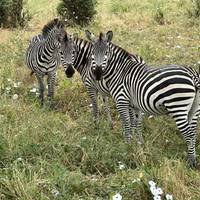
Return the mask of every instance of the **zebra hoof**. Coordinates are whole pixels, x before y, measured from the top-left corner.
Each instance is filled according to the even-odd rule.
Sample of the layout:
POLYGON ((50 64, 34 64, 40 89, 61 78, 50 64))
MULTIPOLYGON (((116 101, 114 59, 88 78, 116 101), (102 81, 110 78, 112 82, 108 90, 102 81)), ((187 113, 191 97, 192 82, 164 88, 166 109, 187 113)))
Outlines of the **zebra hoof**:
POLYGON ((188 164, 189 168, 193 169, 197 167, 197 164, 196 157, 192 156, 193 157, 189 157, 187 163, 188 161, 188 164))

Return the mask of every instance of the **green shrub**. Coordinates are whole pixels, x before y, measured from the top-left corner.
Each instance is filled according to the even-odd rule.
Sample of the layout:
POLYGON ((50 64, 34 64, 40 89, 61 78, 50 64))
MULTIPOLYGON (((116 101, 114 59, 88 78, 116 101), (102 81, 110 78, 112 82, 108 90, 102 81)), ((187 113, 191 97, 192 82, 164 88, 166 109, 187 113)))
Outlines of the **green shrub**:
POLYGON ((0 0, 0 23, 2 27, 15 27, 19 26, 24 27, 31 18, 31 17, 28 11, 25 9, 24 8, 25 3, 24 0, 0 0))
POLYGON ((74 23, 83 26, 88 24, 96 13, 95 7, 96 1, 97 0, 72 0, 74 1, 68 0, 61 0, 60 4, 58 5, 57 10, 58 13, 62 18, 70 23, 74 23))
POLYGON ((188 9, 188 13, 189 17, 195 17, 196 18, 200 16, 200 0, 192 0, 192 5, 191 9, 188 9))

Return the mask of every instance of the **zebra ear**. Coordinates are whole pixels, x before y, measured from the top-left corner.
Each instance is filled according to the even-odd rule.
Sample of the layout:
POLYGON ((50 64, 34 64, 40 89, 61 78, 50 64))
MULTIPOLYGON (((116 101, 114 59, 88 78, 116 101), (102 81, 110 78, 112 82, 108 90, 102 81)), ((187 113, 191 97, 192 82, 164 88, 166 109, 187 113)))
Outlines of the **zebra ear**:
POLYGON ((90 31, 86 30, 85 32, 86 36, 89 41, 94 41, 95 39, 95 37, 90 31))
POLYGON ((107 41, 110 42, 111 42, 111 41, 113 37, 113 32, 112 31, 108 31, 106 34, 107 41))

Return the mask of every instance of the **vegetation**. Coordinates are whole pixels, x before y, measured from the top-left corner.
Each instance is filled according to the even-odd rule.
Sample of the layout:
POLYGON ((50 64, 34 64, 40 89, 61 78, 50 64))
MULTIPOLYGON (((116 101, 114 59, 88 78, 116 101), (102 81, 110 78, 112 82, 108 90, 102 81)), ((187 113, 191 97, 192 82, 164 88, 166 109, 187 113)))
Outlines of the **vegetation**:
MULTIPOLYGON (((3 28, 0 32, 0 90, 1 94, 0 99, 0 199, 9 200, 53 199, 88 200, 112 200, 114 195, 118 193, 122 196, 123 200, 153 200, 148 181, 153 180, 163 191, 162 200, 165 194, 172 194, 174 199, 183 200, 189 199, 198 200, 200 196, 200 181, 199 164, 196 170, 189 170, 186 165, 186 146, 176 127, 173 120, 166 116, 146 117, 143 124, 143 132, 145 143, 142 147, 137 146, 134 141, 128 146, 124 143, 121 131, 121 125, 115 108, 111 101, 114 123, 114 129, 110 130, 100 102, 101 112, 101 122, 97 129, 93 124, 90 109, 90 103, 85 89, 78 74, 72 79, 67 79, 61 68, 58 72, 55 101, 55 109, 51 110, 46 106, 41 109, 37 96, 36 81, 24 63, 24 53, 27 47, 29 39, 34 35, 39 33, 46 22, 56 16, 56 10, 59 0, 50 1, 46 0, 28 0, 27 6, 33 16, 26 30, 18 30, 10 31, 3 28)), ((199 43, 199 20, 188 18, 187 8, 191 5, 191 0, 169 0, 162 4, 162 10, 165 23, 161 26, 154 20, 155 12, 157 7, 156 0, 149 1, 129 0, 122 1, 118 0, 99 0, 97 8, 97 15, 94 22, 86 28, 96 33, 113 29, 115 43, 133 53, 139 54, 151 65, 157 65, 173 63, 189 65, 198 69, 197 63, 199 59, 200 48, 199 43)), ((80 37, 85 38, 84 31, 76 28, 67 28, 68 32, 78 32, 80 37)), ((200 138, 198 134, 196 150, 198 162, 200 162, 200 138)))
POLYGON ((74 23, 82 26, 88 24, 96 13, 96 12, 95 8, 96 0, 72 0, 74 1, 68 0, 62 0, 58 6, 57 9, 60 16, 67 21, 69 21, 68 24, 70 21, 74 23))
POLYGON ((25 7, 25 3, 24 0, 1 0, 0 3, 0 22, 1 26, 6 27, 15 27, 19 26, 24 27, 31 18, 31 17, 28 11, 25 7))

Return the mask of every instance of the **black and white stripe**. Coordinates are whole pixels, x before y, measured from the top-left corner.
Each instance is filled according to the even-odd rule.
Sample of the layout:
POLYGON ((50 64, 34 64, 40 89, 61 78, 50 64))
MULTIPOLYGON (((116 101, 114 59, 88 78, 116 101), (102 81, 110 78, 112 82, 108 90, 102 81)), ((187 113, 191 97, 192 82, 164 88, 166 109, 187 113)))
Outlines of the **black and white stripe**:
POLYGON ((101 48, 99 48, 98 55, 94 55, 95 51, 92 52, 92 69, 100 72, 99 67, 102 71, 99 79, 103 78, 108 85, 109 83, 110 92, 116 103, 117 109, 120 115, 122 123, 126 141, 130 142, 131 130, 131 126, 129 108, 130 106, 134 107, 135 111, 139 113, 142 112, 155 115, 161 114, 168 114, 174 119, 187 144, 188 150, 188 157, 190 166, 194 166, 196 163, 195 147, 197 126, 197 121, 200 110, 200 78, 198 73, 191 68, 183 66, 172 65, 156 68, 149 68, 142 60, 133 58, 133 56, 121 48, 111 43, 107 34, 105 37, 93 38, 89 37, 92 41, 94 48, 98 49, 99 43, 101 43, 101 48), (104 51, 101 50, 103 42, 104 44, 104 51), (98 57, 98 62, 94 59, 98 57))
POLYGON ((94 118, 95 123, 98 123, 99 121, 98 97, 98 93, 99 94, 103 97, 104 107, 108 117, 108 121, 111 128, 113 124, 108 103, 109 89, 104 80, 97 82, 96 81, 91 70, 90 65, 90 55, 92 50, 92 46, 91 43, 75 36, 68 35, 68 39, 66 41, 67 50, 65 51, 66 55, 65 56, 66 60, 65 60, 68 66, 65 73, 66 73, 67 77, 72 77, 74 72, 73 67, 75 68, 80 75, 83 82, 86 87, 87 91, 88 94, 91 100, 92 106, 92 110, 94 118))
POLYGON ((54 87, 56 76, 56 72, 57 68, 59 65, 61 59, 62 64, 65 66, 64 58, 61 58, 60 53, 60 51, 64 51, 65 45, 64 41, 66 33, 65 32, 63 23, 57 19, 54 19, 44 26, 41 34, 34 36, 31 40, 28 48, 26 52, 26 63, 27 65, 36 76, 39 84, 39 89, 40 93, 41 103, 43 106, 44 94, 44 88, 45 90, 43 78, 46 74, 48 76, 47 80, 48 86, 48 95, 50 99, 53 97, 54 93, 54 87))

